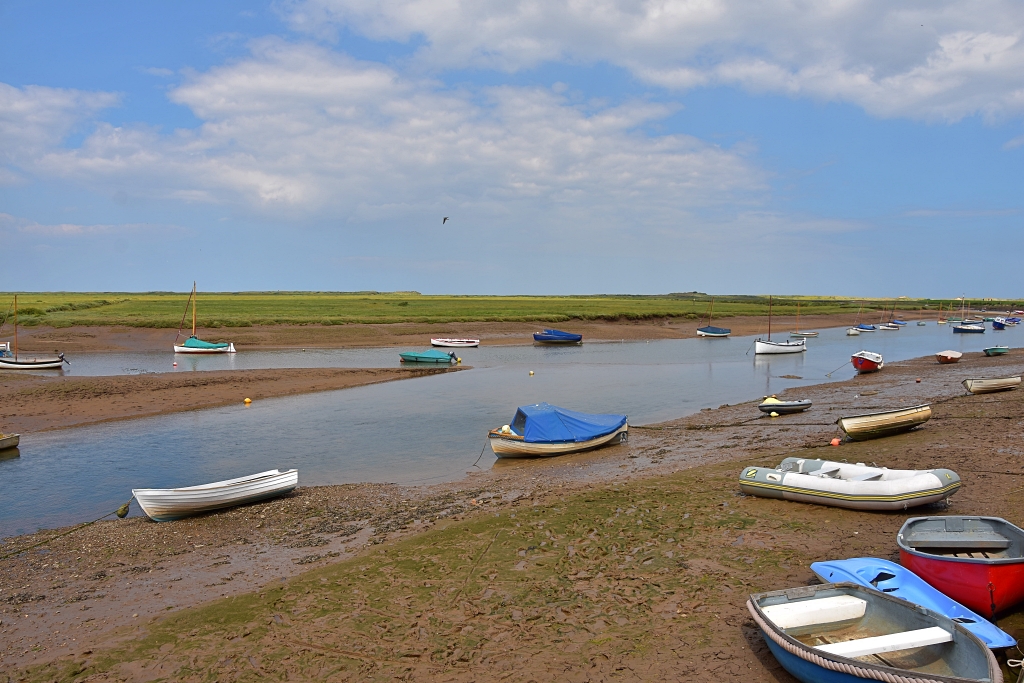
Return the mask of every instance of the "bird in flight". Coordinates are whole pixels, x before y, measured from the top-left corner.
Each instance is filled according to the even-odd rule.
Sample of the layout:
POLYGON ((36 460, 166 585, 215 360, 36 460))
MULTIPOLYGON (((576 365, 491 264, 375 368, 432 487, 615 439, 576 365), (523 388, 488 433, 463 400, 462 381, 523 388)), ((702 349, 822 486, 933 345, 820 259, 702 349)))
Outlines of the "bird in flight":
POLYGON ((442 225, 444 225, 449 219, 449 217, 445 216, 444 218, 443 216, 442 225))

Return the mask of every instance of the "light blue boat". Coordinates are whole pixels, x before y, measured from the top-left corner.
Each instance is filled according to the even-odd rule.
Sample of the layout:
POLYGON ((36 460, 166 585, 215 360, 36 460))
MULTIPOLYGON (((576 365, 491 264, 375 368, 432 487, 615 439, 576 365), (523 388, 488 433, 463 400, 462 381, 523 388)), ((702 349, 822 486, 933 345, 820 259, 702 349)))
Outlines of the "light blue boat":
POLYGON ((811 563, 811 570, 825 583, 852 582, 933 610, 961 624, 979 638, 992 650, 1015 646, 1015 639, 984 618, 943 594, 908 569, 887 560, 876 558, 852 558, 844 560, 811 563))
POLYGON ((457 362, 457 358, 454 352, 443 352, 433 349, 429 349, 421 352, 403 352, 399 354, 402 362, 427 363, 443 363, 448 364, 457 362))

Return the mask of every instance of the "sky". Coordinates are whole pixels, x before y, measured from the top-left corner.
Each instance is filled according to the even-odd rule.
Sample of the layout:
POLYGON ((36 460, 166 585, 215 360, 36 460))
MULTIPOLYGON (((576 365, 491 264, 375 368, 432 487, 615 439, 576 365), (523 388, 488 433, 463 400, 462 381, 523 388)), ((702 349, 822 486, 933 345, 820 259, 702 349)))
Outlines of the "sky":
POLYGON ((824 0, 303 0, 152 3, 0 0, 0 291, 187 291, 195 279, 201 290, 405 290, 453 294, 762 293, 868 296, 1022 297, 1017 261, 1024 250, 1024 15, 1017 0, 824 0))

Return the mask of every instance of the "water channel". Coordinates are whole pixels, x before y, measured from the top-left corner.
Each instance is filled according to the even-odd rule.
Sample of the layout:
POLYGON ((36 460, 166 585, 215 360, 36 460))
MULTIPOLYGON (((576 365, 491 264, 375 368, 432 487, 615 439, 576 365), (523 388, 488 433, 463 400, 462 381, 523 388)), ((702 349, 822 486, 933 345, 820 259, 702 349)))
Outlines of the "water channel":
MULTIPOLYGON (((801 354, 754 357, 751 337, 591 343, 571 347, 495 346, 458 350, 469 371, 259 402, 26 435, 17 456, 0 460, 0 537, 93 519, 128 499, 132 488, 188 486, 279 467, 300 469, 300 485, 370 482, 426 484, 460 479, 479 457, 488 429, 509 422, 518 405, 546 401, 581 411, 627 413, 632 425, 664 421, 726 403, 738 403, 791 387, 850 378, 849 354, 864 349, 882 353, 888 363, 949 349, 973 353, 996 343, 1015 347, 1016 329, 977 335, 952 334, 949 326, 909 324, 898 332, 872 332, 849 338, 843 329, 823 330, 801 354)), ((176 359, 178 372, 252 368, 321 367, 396 367, 398 348, 333 350, 247 351, 228 356, 176 357, 169 353, 79 354, 66 374, 105 375, 171 371, 176 359)), ((494 467, 494 457, 487 448, 475 467, 494 467)))

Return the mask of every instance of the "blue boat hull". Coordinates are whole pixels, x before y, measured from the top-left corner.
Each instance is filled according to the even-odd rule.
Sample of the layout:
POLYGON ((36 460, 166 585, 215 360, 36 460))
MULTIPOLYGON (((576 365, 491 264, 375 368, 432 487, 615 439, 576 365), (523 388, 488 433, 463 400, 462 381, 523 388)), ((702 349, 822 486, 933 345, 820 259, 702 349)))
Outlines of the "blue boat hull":
POLYGON ((582 342, 582 335, 578 334, 565 332, 557 330, 545 330, 539 333, 534 333, 533 337, 536 342, 545 343, 550 343, 573 344, 582 342))
POLYGON ((775 658, 786 671, 803 683, 864 683, 865 679, 848 674, 832 671, 816 665, 786 651, 778 645, 762 631, 762 637, 775 658))

